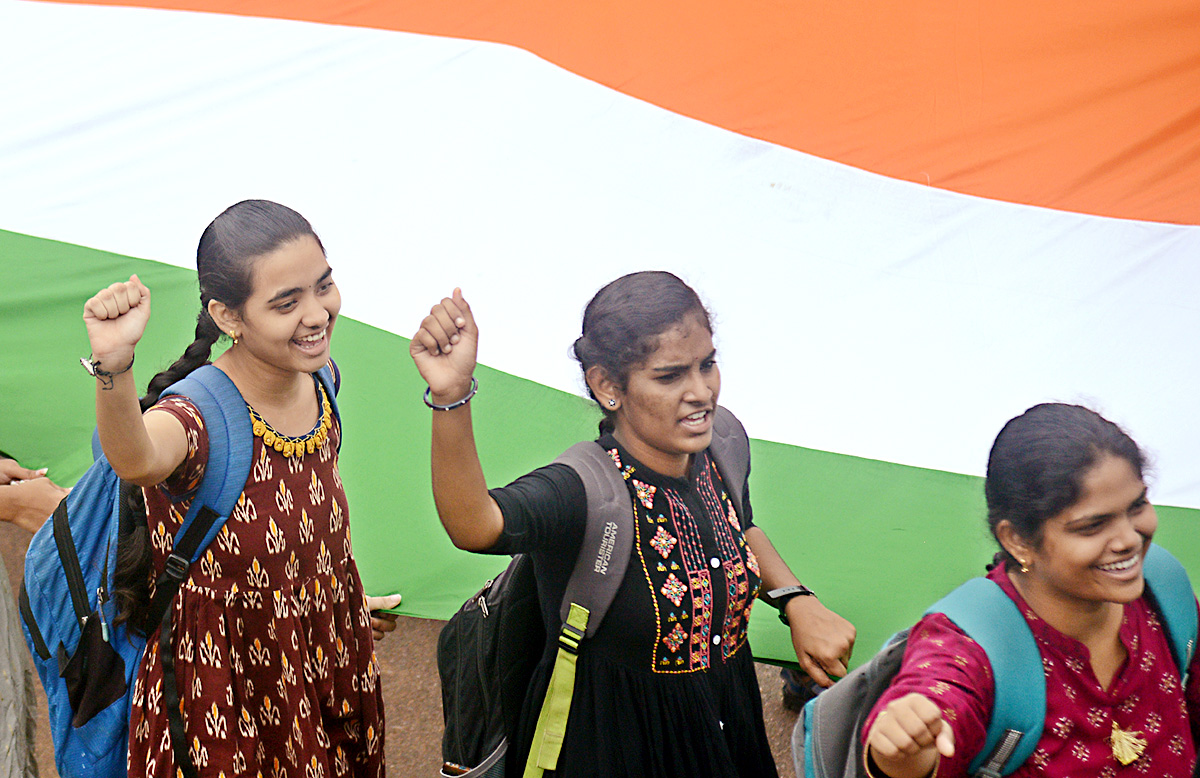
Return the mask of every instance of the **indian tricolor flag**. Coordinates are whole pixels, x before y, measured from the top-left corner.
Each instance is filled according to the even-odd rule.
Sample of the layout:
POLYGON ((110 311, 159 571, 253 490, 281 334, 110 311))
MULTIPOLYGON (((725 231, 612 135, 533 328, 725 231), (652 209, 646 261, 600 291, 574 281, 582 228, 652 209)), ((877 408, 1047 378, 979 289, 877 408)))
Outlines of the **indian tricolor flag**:
MULTIPOLYGON (((461 285, 482 327, 476 427, 489 482, 499 486, 594 432, 596 420, 569 352, 585 302, 603 283, 634 269, 669 269, 693 284, 714 310, 725 405, 740 415, 754 439, 754 513, 804 581, 859 626, 863 655, 991 557, 980 479, 992 438, 1006 420, 1041 400, 1082 401, 1124 425, 1154 457, 1151 497, 1161 507, 1159 538, 1200 576, 1200 301, 1200 6, 1192 0, 1061 0, 862 2, 666 0, 163 0, 131 5, 0 1, 0 447, 70 484, 88 464, 93 385, 76 363, 87 353, 81 303, 99 287, 138 272, 154 292, 154 313, 135 368, 142 384, 190 343, 197 303, 193 250, 204 225, 226 206, 251 196, 279 200, 309 217, 324 241, 345 301, 333 351, 344 372, 342 471, 352 508, 355 551, 371 591, 402 591, 411 614, 445 618, 505 561, 454 551, 439 526, 428 488, 429 416, 405 341, 433 302, 461 285)), ((759 608, 753 636, 759 654, 782 658, 789 650, 782 626, 759 608)))

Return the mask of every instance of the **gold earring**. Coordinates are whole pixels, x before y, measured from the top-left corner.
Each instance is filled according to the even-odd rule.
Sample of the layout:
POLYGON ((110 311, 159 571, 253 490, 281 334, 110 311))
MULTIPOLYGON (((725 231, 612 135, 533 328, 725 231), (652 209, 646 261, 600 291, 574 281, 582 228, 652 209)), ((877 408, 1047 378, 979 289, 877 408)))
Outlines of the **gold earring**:
POLYGON ((1029 573, 1030 569, 1028 568, 1027 563, 1023 560, 1018 559, 1020 566, 1020 573, 1029 573))
POLYGON ((233 346, 237 346, 239 342, 239 336, 236 330, 232 330, 234 331, 230 331, 229 336, 231 338, 233 346))

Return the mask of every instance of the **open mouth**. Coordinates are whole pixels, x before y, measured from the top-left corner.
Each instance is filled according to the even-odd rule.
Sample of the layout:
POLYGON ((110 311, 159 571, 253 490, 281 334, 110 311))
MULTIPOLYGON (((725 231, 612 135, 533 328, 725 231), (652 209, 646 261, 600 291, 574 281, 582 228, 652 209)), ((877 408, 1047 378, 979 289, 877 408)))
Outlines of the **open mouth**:
POLYGON ((325 342, 328 329, 327 327, 314 334, 300 338, 295 338, 292 342, 299 346, 302 350, 309 351, 315 351, 321 348, 325 342))
POLYGON ((1134 556, 1122 561, 1110 563, 1102 565, 1098 565, 1098 569, 1106 572, 1119 574, 1127 572, 1135 568, 1140 563, 1140 557, 1134 556))
POLYGON ((702 426, 707 422, 711 415, 711 411, 707 410, 703 410, 688 415, 683 418, 682 423, 687 426, 696 427, 702 426))

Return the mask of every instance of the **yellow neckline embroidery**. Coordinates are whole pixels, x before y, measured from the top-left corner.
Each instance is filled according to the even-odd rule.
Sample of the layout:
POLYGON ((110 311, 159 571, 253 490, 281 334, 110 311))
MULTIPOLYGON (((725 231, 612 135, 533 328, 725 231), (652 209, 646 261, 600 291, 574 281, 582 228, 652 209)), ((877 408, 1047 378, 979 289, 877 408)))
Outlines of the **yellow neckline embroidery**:
POLYGON ((271 447, 280 452, 286 457, 299 457, 306 453, 313 453, 325 444, 332 425, 332 408, 323 386, 318 381, 317 384, 322 411, 319 423, 308 433, 299 437, 286 436, 273 429, 254 408, 247 405, 251 418, 253 434, 263 439, 264 445, 271 447))

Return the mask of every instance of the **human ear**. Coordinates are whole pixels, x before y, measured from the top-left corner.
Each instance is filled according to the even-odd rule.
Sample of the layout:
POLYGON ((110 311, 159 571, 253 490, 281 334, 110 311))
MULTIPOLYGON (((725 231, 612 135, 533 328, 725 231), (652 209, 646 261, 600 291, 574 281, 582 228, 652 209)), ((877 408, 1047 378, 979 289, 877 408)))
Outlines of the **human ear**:
POLYGON ((240 317, 236 311, 228 307, 223 303, 216 300, 210 300, 207 307, 208 313, 220 330, 227 334, 237 331, 241 321, 240 317))
POLYGON ((1032 559, 1034 550, 1030 543, 1022 537, 1011 522, 1007 520, 1002 520, 996 525, 995 534, 998 540, 1007 553, 1014 558, 1024 566, 1032 559))
POLYGON ((615 412, 622 402, 623 394, 621 387, 611 378, 606 370, 598 365, 594 365, 585 372, 586 382, 603 410, 615 412))

